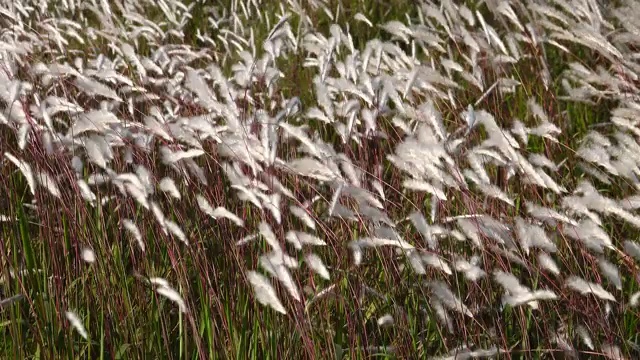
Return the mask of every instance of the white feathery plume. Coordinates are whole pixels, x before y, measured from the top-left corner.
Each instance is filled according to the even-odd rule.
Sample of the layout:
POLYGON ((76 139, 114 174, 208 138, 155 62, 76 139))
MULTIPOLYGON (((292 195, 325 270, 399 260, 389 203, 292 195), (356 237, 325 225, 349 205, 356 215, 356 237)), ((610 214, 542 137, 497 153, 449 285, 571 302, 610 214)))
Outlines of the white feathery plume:
POLYGON ((135 49, 128 43, 123 43, 121 49, 126 58, 133 64, 141 79, 143 79, 147 77, 146 69, 142 64, 136 53, 135 49))
POLYGON ((394 324, 394 319, 392 315, 390 314, 386 314, 381 317, 377 319, 377 322, 378 326, 382 327, 393 326, 394 324))
POLYGON ((538 261, 538 262, 542 268, 556 275, 560 275, 560 270, 556 263, 550 255, 545 252, 540 252, 537 257, 538 261))
POLYGON ((175 183, 172 178, 167 177, 165 177, 160 181, 159 186, 160 190, 169 194, 173 197, 177 199, 181 199, 181 195, 175 184, 175 183))
POLYGON ((150 208, 154 216, 161 227, 164 233, 167 234, 167 231, 165 225, 165 216, 160 207, 156 202, 152 201, 150 203, 150 208))
POLYGON ((248 188, 244 186, 235 184, 237 185, 231 185, 232 188, 239 190, 238 199, 242 201, 248 201, 259 209, 263 209, 262 203, 258 197, 259 192, 252 188, 248 188))
POLYGON ((247 271, 247 277, 249 281, 253 288, 256 299, 261 304, 272 307, 275 310, 280 313, 285 314, 287 313, 284 307, 280 301, 274 289, 266 277, 254 271, 247 271))
MULTIPOLYGON (((272 251, 265 255, 261 255, 259 261, 260 263, 266 270, 271 272, 275 266, 284 266, 294 269, 298 268, 298 261, 294 258, 281 251, 272 251)), ((275 271, 271 273, 275 275, 275 271)))
POLYGON ((624 249, 626 253, 634 258, 639 261, 640 261, 640 245, 634 241, 626 240, 624 243, 624 249))
POLYGON ((94 251, 90 248, 83 248, 81 252, 81 256, 84 261, 88 263, 93 263, 96 261, 96 257, 94 251))
POLYGON ((629 305, 634 308, 637 307, 640 302, 640 291, 638 291, 631 295, 629 301, 629 305))
POLYGON ((329 217, 333 216, 336 206, 340 197, 345 184, 343 181, 339 181, 337 187, 332 196, 328 212, 329 216, 329 217))
POLYGON ((310 154, 316 157, 320 158, 321 154, 319 150, 312 140, 305 134, 302 128, 294 126, 285 122, 280 122, 279 125, 288 135, 294 137, 302 143, 310 154))
POLYGON ((317 254, 311 253, 305 257, 305 261, 312 270, 326 280, 330 280, 330 275, 328 271, 321 258, 317 254))
POLYGON ((418 275, 422 275, 426 274, 426 269, 424 265, 424 263, 418 251, 414 250, 407 252, 406 256, 409 262, 409 264, 412 268, 418 275))
POLYGON ((36 183, 35 178, 30 165, 5 151, 4 156, 12 162, 20 171, 23 175, 27 181, 27 183, 32 194, 35 195, 36 183))
POLYGON ((136 201, 137 202, 146 209, 149 209, 149 204, 146 192, 142 189, 131 182, 130 182, 123 183, 127 193, 133 197, 136 201))
POLYGON ((74 82, 75 85, 82 91, 86 93, 91 96, 99 95, 100 96, 117 101, 122 102, 123 100, 118 96, 116 92, 107 86, 102 83, 85 76, 78 74, 74 82))
POLYGON ((609 359, 614 360, 627 360, 627 357, 624 356, 621 350, 618 346, 611 344, 603 344, 601 347, 601 351, 604 356, 609 359))
POLYGON ((465 115, 464 115, 467 125, 467 129, 465 135, 465 136, 469 134, 471 130, 475 127, 476 123, 476 118, 474 109, 472 104, 469 104, 465 115))
POLYGON ((416 211, 409 216, 409 219, 418 232, 419 232, 427 243, 428 247, 433 250, 438 249, 438 242, 436 238, 432 232, 423 215, 420 212, 416 211))
POLYGON ((189 245, 189 243, 186 236, 182 230, 179 225, 172 221, 165 218, 164 225, 169 232, 170 232, 186 245, 189 245))
POLYGON ((563 222, 574 226, 578 226, 578 223, 574 220, 565 215, 563 215, 554 210, 540 206, 536 204, 530 202, 526 202, 526 208, 528 213, 532 216, 541 220, 546 221, 552 220, 557 221, 563 222))
POLYGON ((140 184, 141 184, 144 191, 148 194, 153 194, 155 190, 152 183, 152 176, 148 169, 141 165, 136 165, 135 172, 140 184))
POLYGON ((453 323, 452 319, 451 319, 442 303, 436 299, 431 299, 429 302, 432 307, 436 313, 436 315, 440 323, 444 325, 450 333, 454 333, 453 323))
POLYGON ((234 214, 223 207, 218 207, 215 209, 213 209, 210 203, 201 194, 196 195, 196 200, 199 207, 204 213, 217 220, 219 218, 227 218, 240 227, 244 227, 244 221, 234 214))
POLYGON ((566 285, 570 288, 584 295, 591 293, 601 299, 609 301, 616 302, 616 300, 614 296, 603 288, 601 285, 589 282, 576 276, 571 275, 566 281, 566 285))
POLYGON ((163 163, 168 164, 172 164, 185 159, 192 159, 200 156, 205 154, 202 149, 192 149, 185 151, 178 151, 174 152, 170 150, 170 149, 166 147, 162 147, 161 150, 162 155, 163 163))
POLYGON ((316 228, 315 220, 308 214, 306 210, 300 207, 295 205, 291 205, 289 209, 292 214, 300 220, 306 226, 313 230, 317 229, 316 228))
POLYGON ((583 342, 589 349, 593 351, 594 349, 593 341, 592 340, 588 333, 588 332, 584 326, 580 325, 576 326, 576 330, 578 334, 583 342))
POLYGON ((77 182, 82 198, 86 201, 92 204, 96 202, 97 198, 96 194, 92 192, 88 184, 82 179, 78 179, 77 182))
POLYGON ((260 265, 273 276, 275 277, 282 283, 289 293, 295 300, 300 301, 300 294, 297 286, 287 267, 283 264, 274 263, 270 261, 261 261, 260 265))
POLYGON ((469 317, 473 318, 475 316, 473 314, 449 288, 444 282, 440 281, 433 281, 428 283, 429 287, 436 298, 445 306, 450 309, 461 313, 469 317))
POLYGON ((164 283, 156 288, 156 292, 170 300, 176 304, 182 313, 187 313, 187 309, 186 304, 181 295, 167 283, 164 283))
POLYGON ((66 317, 72 326, 85 340, 88 339, 88 334, 82 322, 75 312, 73 311, 66 311, 65 313, 66 317))
POLYGON ((539 248, 552 253, 557 252, 557 247, 548 237, 543 228, 537 225, 528 223, 520 217, 516 217, 516 231, 522 247, 527 255, 529 254, 530 248, 539 248))
POLYGON ((397 247, 403 250, 414 250, 415 248, 414 246, 401 239, 395 239, 372 237, 364 237, 350 243, 356 245, 363 248, 368 247, 375 248, 381 246, 390 246, 397 247))
POLYGON ((370 27, 373 27, 373 25, 371 21, 364 15, 362 13, 358 12, 354 17, 354 19, 365 23, 370 27))
POLYGON ((612 241, 606 232, 602 228, 592 221, 587 219, 582 221, 577 226, 567 226, 562 232, 572 238, 578 240, 590 249, 602 254, 604 248, 615 250, 612 241))
POLYGON ((209 88, 204 80, 196 70, 189 68, 186 74, 185 88, 195 93, 199 101, 203 106, 209 110, 214 110, 217 106, 217 102, 215 99, 215 97, 209 88))
POLYGON ((381 182, 377 180, 372 180, 371 183, 372 186, 376 191, 382 200, 385 201, 386 199, 384 192, 384 189, 381 182))
POLYGON ((419 191, 424 191, 429 193, 434 196, 438 199, 442 201, 447 201, 447 198, 443 190, 437 186, 428 182, 415 179, 408 179, 403 181, 402 186, 407 189, 419 191))
POLYGON ((608 261, 604 258, 600 258, 598 261, 598 265, 601 271, 605 276, 618 290, 622 290, 622 281, 617 266, 608 261))
POLYGON ((140 231, 135 223, 129 219, 122 219, 121 222, 123 226, 127 231, 136 241, 138 245, 143 252, 145 252, 146 248, 144 243, 142 239, 142 235, 140 231))
POLYGON ((486 276, 486 272, 472 261, 470 262, 462 258, 460 258, 455 261, 454 266, 456 271, 462 272, 467 280, 474 282, 486 276))
POLYGON ((503 302, 513 307, 515 307, 526 304, 531 304, 540 300, 557 300, 558 296, 552 291, 548 290, 535 290, 531 292, 511 295, 511 294, 503 296, 503 302))
POLYGON ((86 153, 88 156, 90 161, 99 167, 104 169, 107 168, 107 164, 108 158, 104 153, 102 147, 97 143, 95 138, 84 138, 84 145, 86 153))
POLYGON ((430 253, 426 253, 421 255, 422 261, 427 265, 442 271, 448 275, 452 275, 453 273, 451 269, 445 261, 436 255, 430 253))
POLYGON ((26 122, 19 127, 18 136, 17 134, 18 140, 18 146, 20 150, 24 150, 29 140, 30 135, 32 126, 26 122))
POLYGON ((294 159, 288 162, 286 168, 293 172, 303 176, 306 176, 321 181, 332 181, 340 178, 340 175, 331 170, 331 169, 319 161, 308 157, 294 159))
POLYGON ((256 192, 256 195, 262 200, 262 204, 266 209, 270 211, 277 224, 281 224, 282 220, 282 215, 280 210, 280 206, 281 196, 279 193, 274 193, 270 195, 266 195, 260 192, 256 192))
POLYGON ((263 221, 258 225, 259 233, 263 238, 271 247, 274 251, 278 252, 282 252, 282 249, 278 240, 270 225, 263 221))
POLYGON ((348 246, 352 252, 355 266, 359 266, 361 263, 364 255, 362 250, 363 246, 360 244, 356 242, 350 242, 348 246))
POLYGON ((539 295, 544 299, 545 299, 552 295, 547 293, 538 294, 532 293, 528 287, 521 285, 518 279, 512 274, 497 269, 494 273, 494 279, 504 288, 506 293, 503 297, 503 304, 510 304, 513 306, 526 303, 534 309, 538 308, 537 296, 539 295))
POLYGON ((321 246, 327 246, 326 242, 316 236, 308 233, 297 231, 290 230, 286 233, 285 238, 288 242, 292 244, 298 250, 302 249, 302 245, 321 246))

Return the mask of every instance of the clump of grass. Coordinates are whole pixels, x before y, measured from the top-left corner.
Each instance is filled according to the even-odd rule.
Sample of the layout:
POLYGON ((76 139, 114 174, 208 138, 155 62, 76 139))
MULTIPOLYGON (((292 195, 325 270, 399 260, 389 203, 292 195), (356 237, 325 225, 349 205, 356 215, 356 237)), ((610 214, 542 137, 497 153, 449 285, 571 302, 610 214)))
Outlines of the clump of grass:
POLYGON ((0 76, 0 179, 3 200, 0 204, 0 311, 5 341, 0 341, 0 354, 16 358, 363 358, 377 355, 390 358, 421 358, 439 356, 533 358, 602 355, 611 358, 637 358, 638 246, 638 168, 636 19, 640 9, 634 4, 600 4, 594 1, 547 2, 404 2, 382 3, 342 2, 268 3, 231 1, 214 7, 202 2, 125 2, 38 4, 28 2, 4 12, 0 76))

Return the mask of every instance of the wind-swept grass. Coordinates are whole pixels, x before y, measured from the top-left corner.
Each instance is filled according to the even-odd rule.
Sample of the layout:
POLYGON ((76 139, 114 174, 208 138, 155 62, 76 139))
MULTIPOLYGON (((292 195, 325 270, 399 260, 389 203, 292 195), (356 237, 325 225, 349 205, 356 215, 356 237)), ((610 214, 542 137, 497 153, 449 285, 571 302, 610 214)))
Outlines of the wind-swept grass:
POLYGON ((339 359, 390 358, 556 358, 606 356, 613 359, 638 357, 639 226, 637 191, 639 174, 637 29, 640 9, 634 2, 558 1, 477 2, 473 1, 249 1, 205 2, 109 1, 77 3, 72 0, 41 5, 30 1, 2 5, 0 45, 0 240, 0 353, 2 358, 339 359))

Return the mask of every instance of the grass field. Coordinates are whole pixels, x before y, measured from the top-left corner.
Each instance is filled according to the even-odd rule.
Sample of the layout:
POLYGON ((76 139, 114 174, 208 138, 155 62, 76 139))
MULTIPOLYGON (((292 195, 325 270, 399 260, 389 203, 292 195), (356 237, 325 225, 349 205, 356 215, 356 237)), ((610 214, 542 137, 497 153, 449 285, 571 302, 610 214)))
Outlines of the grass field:
POLYGON ((220 2, 155 0, 43 1, 1 2, 0 23, 0 359, 482 359, 640 358, 639 312, 640 289, 640 100, 640 4, 634 1, 562 0, 475 1, 229 0, 220 2))

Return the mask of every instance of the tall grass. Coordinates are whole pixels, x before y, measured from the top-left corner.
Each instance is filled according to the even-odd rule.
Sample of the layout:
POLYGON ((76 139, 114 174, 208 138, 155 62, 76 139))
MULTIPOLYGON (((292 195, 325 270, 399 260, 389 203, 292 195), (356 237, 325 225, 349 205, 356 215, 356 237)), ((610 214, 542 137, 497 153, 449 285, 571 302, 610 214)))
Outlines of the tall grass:
POLYGON ((391 358, 638 358, 639 243, 638 191, 640 164, 637 48, 640 8, 635 2, 600 3, 594 0, 538 1, 245 1, 84 1, 39 2, 27 0, 2 4, 0 44, 0 155, 0 353, 2 358, 338 359, 391 358))

